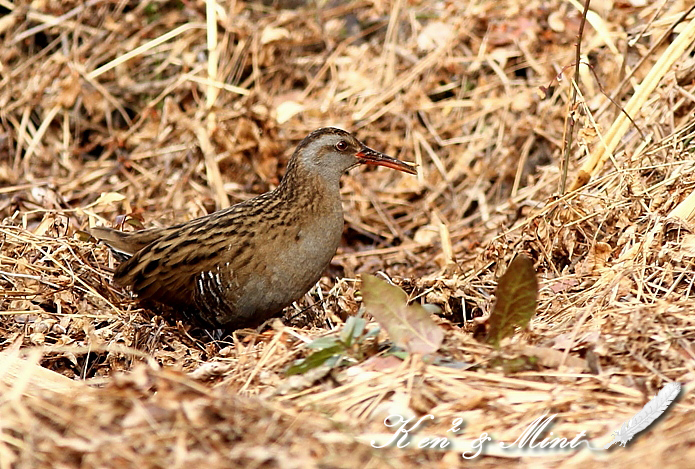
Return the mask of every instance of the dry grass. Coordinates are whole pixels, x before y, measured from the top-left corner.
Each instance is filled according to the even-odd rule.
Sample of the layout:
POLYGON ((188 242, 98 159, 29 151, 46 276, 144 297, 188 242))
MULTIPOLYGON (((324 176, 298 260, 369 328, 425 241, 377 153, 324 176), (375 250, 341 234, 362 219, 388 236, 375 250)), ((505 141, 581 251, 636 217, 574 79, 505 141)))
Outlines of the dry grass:
POLYGON ((0 1, 0 391, 0 467, 229 467, 366 467, 463 464, 458 452, 370 448, 369 440, 389 435, 382 418, 389 413, 435 416, 426 431, 443 436, 457 417, 467 422, 459 438, 472 439, 487 431, 498 440, 513 441, 534 418, 547 411, 557 414, 554 434, 573 436, 584 429, 596 443, 635 413, 668 381, 682 382, 686 390, 668 415, 628 447, 607 454, 571 453, 538 457, 498 454, 476 462, 482 467, 583 467, 590 465, 675 467, 695 458, 692 385, 695 380, 694 248, 695 91, 693 51, 695 20, 686 2, 665 0, 634 8, 630 2, 594 1, 581 47, 594 71, 580 67, 579 101, 571 103, 574 45, 581 18, 578 3, 556 0, 426 3, 354 1, 282 10, 254 2, 0 1), (117 224, 126 214, 150 227, 190 219, 276 186, 292 147, 312 129, 333 124, 353 131, 374 148, 422 165, 417 178, 385 170, 357 170, 344 177, 346 227, 342 246, 318 287, 280 323, 258 334, 244 330, 218 343, 184 321, 145 307, 109 283, 114 261, 105 248, 85 240, 78 232, 95 223, 117 224), (391 362, 372 360, 333 372, 286 378, 285 367, 307 354, 306 342, 340 329, 343 319, 359 309, 357 273, 384 271, 416 298, 442 306, 446 340, 439 355, 457 366, 426 365, 417 357, 391 362), (497 352, 475 340, 473 319, 490 311, 496 280, 515 253, 524 251, 535 260, 541 287, 537 317, 497 352), (569 194, 559 197, 566 118, 574 116, 578 134, 570 151, 569 194), (628 111, 639 130, 601 93, 601 87, 628 111))

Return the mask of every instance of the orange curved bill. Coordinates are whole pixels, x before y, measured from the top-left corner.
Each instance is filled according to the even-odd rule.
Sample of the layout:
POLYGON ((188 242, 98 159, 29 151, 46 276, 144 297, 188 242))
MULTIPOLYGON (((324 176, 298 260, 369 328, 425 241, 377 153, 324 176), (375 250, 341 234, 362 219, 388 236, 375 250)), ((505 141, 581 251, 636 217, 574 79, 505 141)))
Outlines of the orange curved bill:
POLYGON ((359 163, 364 164, 384 166, 411 174, 417 174, 416 165, 412 163, 407 163, 374 150, 365 146, 358 152, 355 155, 359 162, 359 163))

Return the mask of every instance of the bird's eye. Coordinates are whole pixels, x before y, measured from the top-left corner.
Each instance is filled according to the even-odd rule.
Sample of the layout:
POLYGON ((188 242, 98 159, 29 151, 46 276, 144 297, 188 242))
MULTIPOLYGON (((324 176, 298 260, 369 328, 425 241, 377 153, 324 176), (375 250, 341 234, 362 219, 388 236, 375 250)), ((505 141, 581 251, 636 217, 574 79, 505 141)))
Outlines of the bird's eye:
POLYGON ((348 144, 346 141, 342 140, 337 143, 336 142, 335 148, 339 151, 343 151, 347 150, 348 146, 348 144))

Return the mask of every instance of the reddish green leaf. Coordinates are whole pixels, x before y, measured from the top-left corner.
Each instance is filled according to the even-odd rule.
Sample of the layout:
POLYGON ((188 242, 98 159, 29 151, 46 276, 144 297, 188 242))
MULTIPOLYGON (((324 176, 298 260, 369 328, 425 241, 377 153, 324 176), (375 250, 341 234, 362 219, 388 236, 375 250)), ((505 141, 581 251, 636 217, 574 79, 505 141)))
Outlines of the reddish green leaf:
POLYGON ((421 305, 416 303, 407 305, 407 295, 402 289, 371 275, 363 274, 362 279, 362 294, 365 308, 379 323, 388 333, 392 341, 397 345, 404 348, 410 353, 428 354, 437 351, 443 341, 443 331, 432 319, 429 312, 421 305))
POLYGON ((537 305, 538 283, 533 263, 528 257, 522 254, 517 256, 511 263, 505 273, 499 280, 496 292, 496 303, 488 321, 488 331, 487 342, 497 347, 503 338, 511 335, 516 327, 525 327, 535 314, 537 305))

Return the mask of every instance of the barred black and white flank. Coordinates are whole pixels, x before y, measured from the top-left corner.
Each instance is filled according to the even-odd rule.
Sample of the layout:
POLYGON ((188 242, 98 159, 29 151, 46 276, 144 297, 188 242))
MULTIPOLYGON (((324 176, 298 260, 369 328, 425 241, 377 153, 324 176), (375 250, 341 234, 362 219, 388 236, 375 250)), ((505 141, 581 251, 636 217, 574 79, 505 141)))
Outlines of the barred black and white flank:
POLYGON ((619 442, 623 446, 637 434, 646 428, 656 419, 665 412, 672 402, 679 394, 681 387, 680 383, 674 382, 666 384, 653 399, 652 399, 644 406, 642 410, 629 420, 624 423, 620 428, 613 433, 614 437, 612 441, 603 447, 607 449, 613 444, 619 442))

